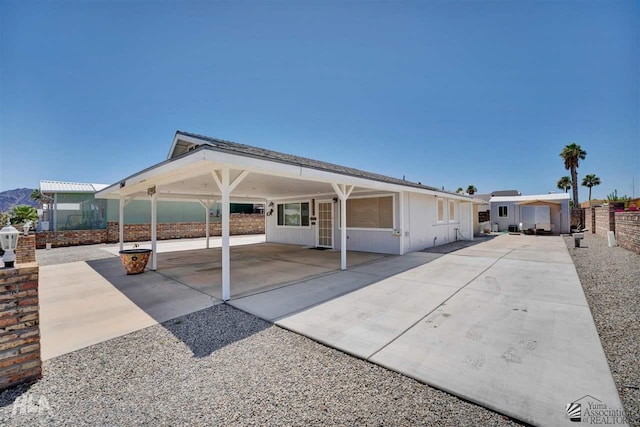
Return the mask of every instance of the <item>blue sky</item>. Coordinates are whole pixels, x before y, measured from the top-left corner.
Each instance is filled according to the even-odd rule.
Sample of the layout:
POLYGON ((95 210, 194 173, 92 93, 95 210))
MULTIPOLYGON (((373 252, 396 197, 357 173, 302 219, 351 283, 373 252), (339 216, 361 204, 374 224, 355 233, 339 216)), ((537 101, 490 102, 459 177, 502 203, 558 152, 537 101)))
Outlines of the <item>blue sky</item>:
MULTIPOLYGON (((515 188, 528 195, 556 190, 556 180, 566 174, 559 153, 567 143, 579 143, 588 152, 578 174, 596 173, 603 183, 593 190, 594 197, 603 197, 615 189, 631 196, 634 177, 636 197, 640 195, 640 7, 638 1, 210 1, 0 1, 0 190, 37 186, 40 179, 111 183, 165 158, 176 130, 188 131, 382 173, 453 190, 473 184, 482 192, 515 188)), ((587 190, 581 186, 580 200, 586 200, 587 190)))

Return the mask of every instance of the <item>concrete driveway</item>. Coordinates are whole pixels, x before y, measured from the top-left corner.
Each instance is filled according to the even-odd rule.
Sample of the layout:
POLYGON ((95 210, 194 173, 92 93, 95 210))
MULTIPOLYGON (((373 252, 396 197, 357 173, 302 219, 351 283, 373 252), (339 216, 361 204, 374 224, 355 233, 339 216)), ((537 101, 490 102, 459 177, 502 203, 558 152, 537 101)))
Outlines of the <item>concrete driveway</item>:
MULTIPOLYGON (((158 270, 131 276, 125 274, 119 258, 115 257, 86 261, 44 266, 40 270, 40 303, 42 354, 44 360, 48 359, 221 303, 221 258, 219 239, 212 239, 212 247, 204 250, 204 239, 190 241, 163 242, 159 245, 158 270)), ((234 236, 232 240, 231 257, 231 298, 268 291, 335 272, 340 266, 340 253, 335 251, 319 251, 298 246, 264 243, 264 236, 234 236)), ((353 284, 340 287, 330 286, 315 290, 316 302, 325 301, 355 289, 353 284)), ((382 254, 349 252, 349 265, 352 266, 385 258, 382 254)), ((118 247, 105 249, 117 253, 118 247)))
POLYGON ((534 425, 572 425, 564 407, 570 403, 596 399, 611 409, 622 408, 618 394, 574 266, 561 237, 502 235, 492 240, 448 254, 416 253, 382 260, 271 291, 232 300, 232 305, 272 321, 281 326, 348 353, 404 374, 473 402, 534 425), (316 293, 323 288, 353 287, 354 291, 325 302, 318 302, 316 293))

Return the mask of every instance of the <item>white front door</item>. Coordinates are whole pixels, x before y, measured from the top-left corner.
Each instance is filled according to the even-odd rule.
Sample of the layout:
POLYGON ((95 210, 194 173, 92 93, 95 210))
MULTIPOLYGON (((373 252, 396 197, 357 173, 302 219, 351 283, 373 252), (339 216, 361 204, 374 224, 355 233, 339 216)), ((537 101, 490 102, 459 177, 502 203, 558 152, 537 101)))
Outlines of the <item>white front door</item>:
POLYGON ((333 209, 334 205, 332 201, 319 201, 317 208, 318 215, 317 220, 317 246, 320 247, 333 248, 333 209))

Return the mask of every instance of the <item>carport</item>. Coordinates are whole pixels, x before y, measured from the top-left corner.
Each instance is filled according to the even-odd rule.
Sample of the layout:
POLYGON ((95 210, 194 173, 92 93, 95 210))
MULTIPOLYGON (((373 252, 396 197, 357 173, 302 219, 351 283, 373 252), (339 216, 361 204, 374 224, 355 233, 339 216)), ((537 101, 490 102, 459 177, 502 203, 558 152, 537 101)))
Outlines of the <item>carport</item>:
MULTIPOLYGON (((124 238, 124 210, 129 202, 137 199, 150 200, 151 218, 151 270, 158 270, 157 241, 157 200, 183 201, 197 201, 202 205, 209 242, 208 209, 214 203, 221 203, 222 244, 221 249, 221 300, 228 301, 231 296, 229 225, 230 203, 264 203, 267 207, 266 215, 273 215, 273 209, 269 209, 269 201, 306 197, 314 201, 309 209, 315 209, 315 200, 326 200, 339 204, 339 224, 347 224, 347 200, 358 195, 374 193, 393 197, 393 229, 387 232, 397 243, 397 254, 402 255, 406 249, 405 238, 410 234, 404 224, 410 216, 405 207, 409 192, 440 198, 444 192, 420 184, 309 159, 184 132, 176 132, 167 160, 132 175, 96 193, 96 198, 119 199, 119 242, 122 250, 124 238)), ((340 269, 347 270, 347 232, 341 232, 339 241, 340 251, 340 269)), ((472 203, 471 198, 447 193, 447 197, 461 205, 460 212, 472 203)), ((320 212, 316 215, 309 216, 309 226, 315 225, 321 218, 320 212)), ((472 227, 472 217, 459 220, 463 227, 472 227)), ((378 252, 372 244, 370 252, 378 252)))

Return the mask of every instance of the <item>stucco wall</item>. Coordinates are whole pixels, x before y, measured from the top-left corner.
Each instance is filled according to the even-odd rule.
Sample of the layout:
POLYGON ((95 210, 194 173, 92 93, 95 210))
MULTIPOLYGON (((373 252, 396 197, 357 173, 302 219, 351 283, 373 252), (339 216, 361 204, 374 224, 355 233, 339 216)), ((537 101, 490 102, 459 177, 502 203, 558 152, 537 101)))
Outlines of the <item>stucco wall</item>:
POLYGON ((406 210, 410 213, 408 227, 410 234, 406 237, 407 243, 407 251, 415 251, 452 242, 456 240, 456 233, 455 228, 459 228, 464 232, 460 224, 462 215, 465 215, 462 219, 462 221, 470 221, 465 214, 461 212, 459 202, 455 200, 455 209, 456 213, 454 220, 450 222, 448 206, 448 199, 444 198, 444 221, 439 223, 437 220, 437 197, 429 195, 424 195, 413 193, 409 193, 407 200, 408 205, 406 210))

